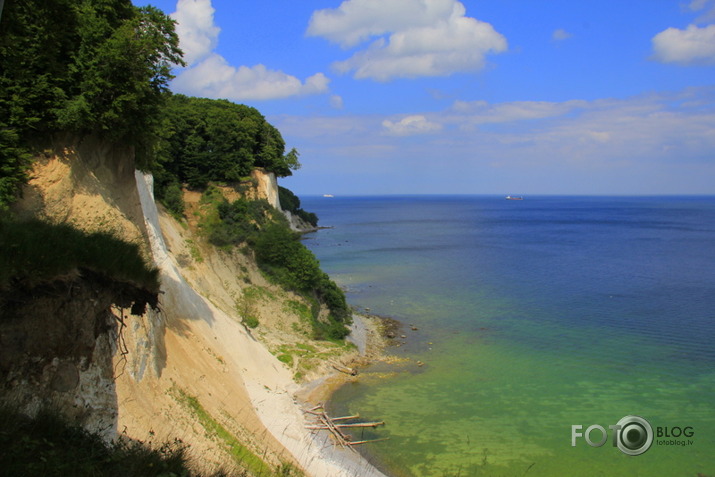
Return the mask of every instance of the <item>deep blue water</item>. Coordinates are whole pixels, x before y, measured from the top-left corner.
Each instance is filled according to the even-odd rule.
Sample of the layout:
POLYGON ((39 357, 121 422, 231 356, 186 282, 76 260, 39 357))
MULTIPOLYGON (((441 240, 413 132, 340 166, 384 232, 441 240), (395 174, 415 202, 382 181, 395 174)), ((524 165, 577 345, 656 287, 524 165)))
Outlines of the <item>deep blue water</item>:
POLYGON ((338 391, 331 405, 337 410, 368 411, 392 423, 381 434, 390 435, 390 442, 366 449, 368 456, 393 475, 524 475, 552 475, 568 470, 573 475, 608 475, 624 472, 646 475, 715 475, 715 197, 529 197, 519 202, 484 196, 415 196, 411 197, 304 198, 302 206, 320 217, 320 225, 333 227, 307 236, 305 243, 318 257, 324 270, 346 289, 349 303, 391 316, 420 329, 406 329, 406 344, 391 351, 405 362, 391 365, 379 364, 364 371, 362 381, 338 391), (640 414, 659 425, 692 425, 698 430, 692 445, 676 448, 655 446, 641 457, 624 456, 615 448, 571 447, 571 424, 613 424, 627 414, 640 414), (576 464, 587 466, 573 473, 576 464))

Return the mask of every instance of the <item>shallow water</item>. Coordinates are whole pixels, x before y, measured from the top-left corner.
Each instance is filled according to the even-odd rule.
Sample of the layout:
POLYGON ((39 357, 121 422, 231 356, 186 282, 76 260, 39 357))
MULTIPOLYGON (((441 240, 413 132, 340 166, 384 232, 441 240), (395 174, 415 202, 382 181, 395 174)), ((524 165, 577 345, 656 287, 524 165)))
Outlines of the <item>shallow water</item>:
POLYGON ((363 371, 361 380, 338 391, 330 404, 334 413, 353 412, 389 423, 364 437, 391 437, 388 441, 362 447, 368 457, 393 476, 492 475, 715 475, 715 346, 715 198, 631 198, 537 197, 511 202, 497 197, 426 197, 334 198, 305 198, 302 207, 318 214, 322 225, 335 227, 309 235, 304 242, 316 253, 324 270, 348 290, 348 302, 396 318, 419 329, 405 328, 406 344, 392 351, 408 361, 393 365, 378 364, 363 371), (666 445, 660 437, 643 456, 627 456, 610 444, 592 448, 581 438, 571 445, 572 424, 610 426, 626 415, 643 415, 656 430, 691 427, 694 435, 668 440, 691 445, 666 445))

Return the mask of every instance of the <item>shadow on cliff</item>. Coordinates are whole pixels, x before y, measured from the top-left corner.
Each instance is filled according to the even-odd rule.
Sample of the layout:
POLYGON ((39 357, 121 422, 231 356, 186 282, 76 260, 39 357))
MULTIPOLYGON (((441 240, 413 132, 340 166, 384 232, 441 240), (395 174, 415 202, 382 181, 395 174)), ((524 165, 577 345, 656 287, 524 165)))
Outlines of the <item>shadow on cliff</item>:
POLYGON ((116 436, 117 416, 117 397, 113 357, 121 347, 122 328, 128 321, 116 310, 123 309, 144 312, 147 302, 156 307, 156 295, 126 283, 112 280, 87 270, 82 270, 81 275, 49 281, 30 287, 17 284, 0 289, 0 401, 31 416, 48 406, 59 410, 70 420, 108 439, 116 436))

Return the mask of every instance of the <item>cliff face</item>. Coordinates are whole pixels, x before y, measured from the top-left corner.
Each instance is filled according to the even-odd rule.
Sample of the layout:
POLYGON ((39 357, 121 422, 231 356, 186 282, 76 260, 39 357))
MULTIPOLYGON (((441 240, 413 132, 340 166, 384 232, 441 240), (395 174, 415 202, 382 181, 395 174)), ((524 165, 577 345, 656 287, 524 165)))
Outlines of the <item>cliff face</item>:
POLYGON ((256 183, 255 192, 255 198, 263 199, 267 200, 270 205, 279 210, 281 210, 281 206, 279 200, 278 186, 276 177, 273 172, 267 172, 260 169, 253 169, 251 176, 256 183))
MULTIPOLYGON (((229 351, 217 350, 211 305, 187 286, 178 270, 167 274, 172 258, 162 246, 156 208, 142 175, 135 176, 133 152, 90 137, 82 140, 62 139, 35 160, 31 177, 13 211, 20 219, 36 217, 55 223, 67 223, 86 231, 109 231, 122 240, 139 244, 146 261, 156 263, 163 271, 159 306, 138 316, 131 314, 132 296, 127 286, 79 271, 29 290, 6 290, 0 321, 0 368, 2 387, 0 401, 9 402, 32 414, 42 406, 53 406, 74 421, 110 440, 119 434, 144 441, 155 439, 172 442, 177 437, 190 444, 192 452, 207 470, 231 461, 223 444, 196 424, 196 417, 180 396, 197 398, 206 411, 225 420, 224 425, 256 446, 272 464, 291 459, 282 447, 266 431, 252 409, 236 363, 227 366, 229 351), (153 216, 145 220, 145 210, 153 208, 153 216)), ((260 173, 256 180, 264 188, 258 192, 277 201, 276 179, 260 173)), ((243 329, 238 322, 233 321, 234 328, 243 329)), ((236 330, 221 334, 232 337, 236 330)))
POLYGON ((68 223, 87 232, 108 231, 125 241, 139 244, 148 259, 147 236, 134 176, 134 154, 132 149, 119 147, 90 136, 82 139, 71 137, 58 138, 52 147, 35 159, 28 184, 23 188, 22 197, 13 207, 13 211, 21 218, 37 217, 56 223, 68 223))
MULTIPOLYGON (((249 254, 215 249, 204 243, 190 210, 188 224, 180 224, 154 204, 150 176, 135 173, 131 150, 113 147, 91 137, 78 142, 67 137, 37 159, 23 198, 13 209, 19 217, 38 217, 58 223, 67 222, 86 231, 111 231, 122 240, 139 243, 143 254, 161 270, 161 289, 158 307, 133 316, 130 310, 134 302, 148 301, 137 290, 82 271, 30 290, 15 293, 0 322, 0 380, 4 383, 0 400, 16 403, 29 413, 49 403, 90 430, 102 433, 108 439, 121 435, 143 441, 172 441, 177 438, 190 445, 190 453, 199 468, 206 471, 234 466, 229 443, 215 431, 220 426, 269 467, 288 462, 302 467, 312 475, 343 475, 339 468, 324 465, 321 446, 316 446, 303 426, 303 415, 294 402, 295 380, 318 376, 326 367, 351 359, 357 353, 342 346, 310 340, 309 306, 302 298, 268 283, 249 254), (240 323, 247 314, 259 316, 260 326, 252 331, 240 323)), ((279 207, 276 176, 255 170, 250 194, 279 207)))
MULTIPOLYGON (((116 436, 117 398, 114 376, 114 360, 121 352, 118 345, 120 328, 130 314, 133 301, 146 299, 146 292, 86 271, 77 271, 48 283, 37 284, 29 289, 16 285, 0 292, 0 377, 2 381, 0 400, 12 403, 31 415, 42 406, 55 407, 76 422, 108 438, 116 436)), ((111 147, 91 138, 81 141, 64 138, 35 161, 30 180, 23 190, 23 197, 12 209, 19 218, 37 217, 56 223, 69 223, 86 231, 110 231, 125 241, 138 243, 147 260, 149 255, 139 199, 134 184, 133 152, 129 149, 111 147)))
POLYGON ((44 406, 55 408, 74 422, 107 438, 113 438, 116 434, 117 412, 118 406, 113 364, 114 358, 123 354, 119 341, 120 330, 129 320, 128 311, 137 298, 141 299, 142 292, 128 285, 112 281, 86 271, 83 276, 60 279, 28 289, 14 288, 0 295, 2 310, 0 324, 0 375, 2 379, 2 401, 11 403, 30 415, 44 406))

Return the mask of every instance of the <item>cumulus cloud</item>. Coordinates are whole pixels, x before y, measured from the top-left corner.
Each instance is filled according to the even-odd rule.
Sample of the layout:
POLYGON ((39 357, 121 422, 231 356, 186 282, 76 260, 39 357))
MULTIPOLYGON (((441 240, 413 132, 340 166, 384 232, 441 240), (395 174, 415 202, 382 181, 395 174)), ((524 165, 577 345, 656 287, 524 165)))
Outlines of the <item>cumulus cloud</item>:
POLYGON ((214 24, 214 10, 210 0, 178 0, 175 12, 169 16, 177 22, 176 31, 180 39, 180 47, 184 53, 184 59, 189 66, 205 58, 214 50, 217 45, 220 28, 214 24))
POLYGON ((349 58, 334 64, 336 70, 343 73, 354 71, 354 77, 360 79, 367 78, 383 81, 401 77, 410 78, 425 76, 445 76, 458 72, 473 71, 483 68, 487 53, 500 53, 507 50, 507 40, 488 23, 466 16, 466 10, 463 4, 456 0, 360 0, 345 0, 338 8, 315 11, 312 16, 306 33, 310 36, 320 36, 347 48, 373 41, 349 58))
POLYGON ((323 93, 328 91, 329 79, 321 72, 307 78, 303 83, 297 78, 280 71, 270 70, 261 64, 252 67, 242 66, 236 68, 232 66, 220 55, 214 53, 199 64, 181 73, 173 82, 175 91, 213 98, 221 98, 240 101, 247 100, 262 100, 284 98, 292 96, 323 93))
POLYGON ((695 25, 690 25, 684 30, 673 28, 669 28, 657 34, 652 40, 654 54, 653 59, 665 63, 674 63, 683 65, 704 64, 715 64, 715 24, 704 27, 699 27, 695 25))
POLYGON ((384 120, 382 125, 386 134, 398 136, 407 136, 412 135, 433 133, 441 130, 442 126, 435 122, 430 121, 423 115, 411 115, 405 117, 398 121, 384 120))
POLYGON ((177 10, 170 15, 177 23, 176 29, 188 68, 181 70, 172 83, 172 87, 175 91, 189 95, 226 99, 237 101, 279 99, 295 96, 325 93, 329 91, 329 79, 322 73, 315 74, 302 81, 296 77, 277 70, 272 70, 261 64, 253 66, 231 66, 223 56, 215 52, 220 30, 214 23, 214 9, 210 0, 177 0, 177 10))

